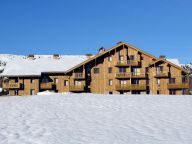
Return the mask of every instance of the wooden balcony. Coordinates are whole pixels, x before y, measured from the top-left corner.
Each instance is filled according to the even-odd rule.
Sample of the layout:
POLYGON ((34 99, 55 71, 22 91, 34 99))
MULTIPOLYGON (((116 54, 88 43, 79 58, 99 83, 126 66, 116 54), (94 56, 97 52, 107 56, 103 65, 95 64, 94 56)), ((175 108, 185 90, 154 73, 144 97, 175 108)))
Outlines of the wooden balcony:
POLYGON ((49 90, 53 89, 54 83, 50 82, 46 83, 41 83, 40 85, 40 89, 49 90))
POLYGON ((83 92, 85 90, 85 86, 83 85, 72 85, 69 87, 69 91, 74 92, 83 92))
POLYGON ((169 75, 168 71, 156 71, 156 73, 155 77, 158 78, 164 78, 169 77, 169 75))
POLYGON ((6 89, 19 89, 21 87, 21 83, 17 82, 19 83, 3 83, 3 88, 6 89))
POLYGON ((172 84, 167 84, 168 89, 185 89, 189 88, 189 83, 170 83, 172 84))
POLYGON ((133 90, 146 90, 146 84, 132 84, 122 85, 118 84, 120 85, 116 85, 116 90, 119 91, 133 90))
POLYGON ((116 78, 120 79, 123 78, 146 78, 146 74, 144 73, 137 73, 133 72, 129 73, 131 72, 127 73, 126 72, 124 73, 116 73, 116 78))
POLYGON ((140 63, 136 60, 129 60, 125 61, 118 61, 115 66, 120 67, 133 66, 138 66, 140 63))
POLYGON ((85 79, 85 74, 83 73, 74 73, 73 76, 74 79, 85 79))

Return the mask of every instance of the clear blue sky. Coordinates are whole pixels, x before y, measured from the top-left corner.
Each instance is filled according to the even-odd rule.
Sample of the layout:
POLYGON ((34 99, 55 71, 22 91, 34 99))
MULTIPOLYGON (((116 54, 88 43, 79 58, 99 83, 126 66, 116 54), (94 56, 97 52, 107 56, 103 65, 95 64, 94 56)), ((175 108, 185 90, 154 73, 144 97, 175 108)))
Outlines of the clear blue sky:
POLYGON ((76 54, 97 53, 99 47, 109 48, 114 45, 119 41, 125 41, 139 48, 156 56, 163 54, 170 58, 178 58, 183 63, 189 63, 192 59, 192 0, 0 0, 0 53, 22 54, 51 54, 55 53, 64 54, 76 54))

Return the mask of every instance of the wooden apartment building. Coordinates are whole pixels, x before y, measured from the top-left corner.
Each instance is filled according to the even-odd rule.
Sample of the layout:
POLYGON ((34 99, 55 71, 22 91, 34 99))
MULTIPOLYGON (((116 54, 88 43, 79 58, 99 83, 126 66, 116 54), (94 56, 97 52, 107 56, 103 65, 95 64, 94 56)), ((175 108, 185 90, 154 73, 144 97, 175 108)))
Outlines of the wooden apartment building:
POLYGON ((9 75, 1 75, 3 82, 3 88, 7 91, 8 95, 34 95, 39 92, 48 90, 53 91, 60 93, 64 92, 87 93, 110 94, 161 94, 180 95, 188 93, 189 85, 189 80, 187 76, 187 71, 179 66, 172 63, 166 60, 164 56, 158 58, 147 53, 129 44, 123 42, 119 42, 113 47, 107 50, 100 48, 98 54, 91 56, 84 61, 72 67, 65 71, 61 71, 57 72, 53 71, 47 72, 43 72, 39 75, 19 75, 15 76, 9 75))

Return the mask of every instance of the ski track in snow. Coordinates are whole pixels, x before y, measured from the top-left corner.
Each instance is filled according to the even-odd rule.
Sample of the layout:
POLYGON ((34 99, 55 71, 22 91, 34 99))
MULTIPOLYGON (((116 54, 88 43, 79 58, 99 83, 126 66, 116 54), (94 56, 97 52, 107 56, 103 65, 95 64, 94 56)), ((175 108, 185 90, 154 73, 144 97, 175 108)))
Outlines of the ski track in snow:
POLYGON ((192 144, 192 96, 142 96, 112 95, 77 94, 71 94, 69 95, 35 96, 17 97, 0 97, 0 144, 192 144))

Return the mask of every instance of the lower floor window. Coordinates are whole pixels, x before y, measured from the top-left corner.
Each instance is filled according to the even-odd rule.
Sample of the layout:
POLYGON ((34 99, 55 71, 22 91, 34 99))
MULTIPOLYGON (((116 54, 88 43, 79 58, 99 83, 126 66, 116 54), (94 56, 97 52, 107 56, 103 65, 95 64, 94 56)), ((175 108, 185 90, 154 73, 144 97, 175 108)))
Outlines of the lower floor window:
POLYGON ((176 94, 176 90, 169 90, 169 94, 171 95, 175 95, 176 94))
POLYGON ((35 95, 35 90, 33 89, 30 90, 30 95, 35 95))
POLYGON ((132 94, 140 94, 140 91, 132 91, 132 94))

